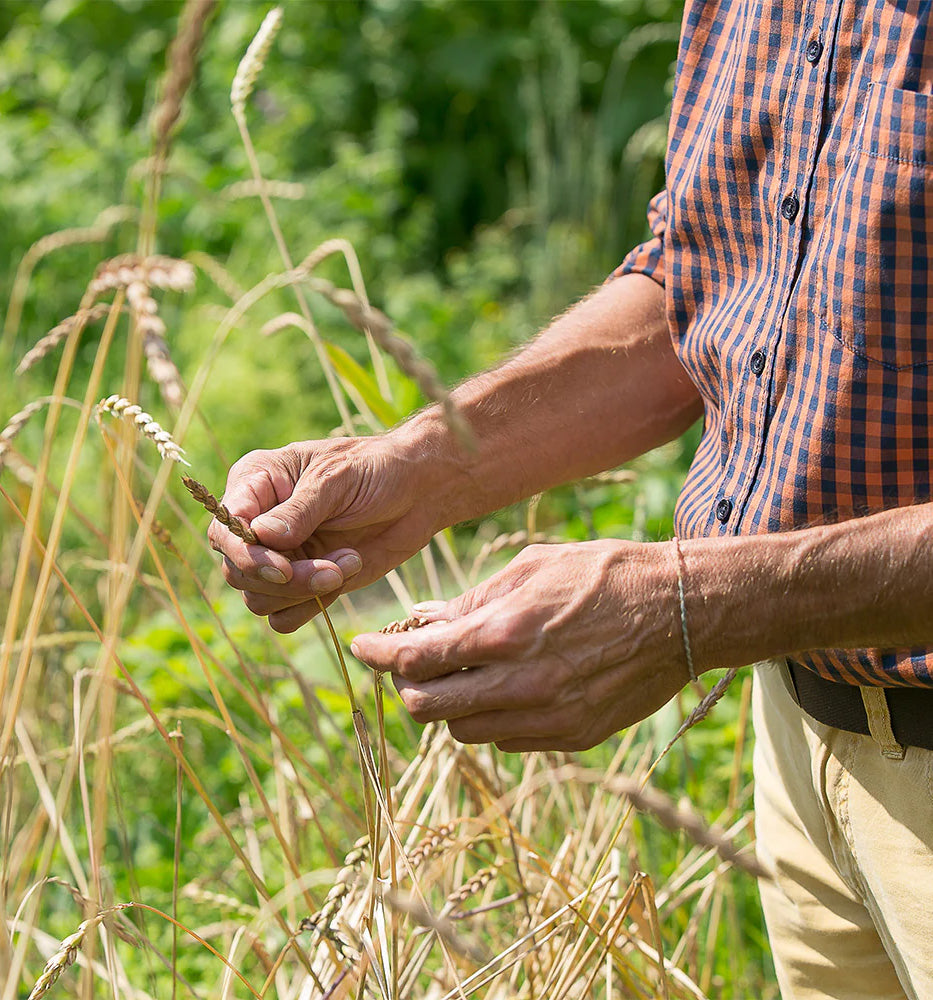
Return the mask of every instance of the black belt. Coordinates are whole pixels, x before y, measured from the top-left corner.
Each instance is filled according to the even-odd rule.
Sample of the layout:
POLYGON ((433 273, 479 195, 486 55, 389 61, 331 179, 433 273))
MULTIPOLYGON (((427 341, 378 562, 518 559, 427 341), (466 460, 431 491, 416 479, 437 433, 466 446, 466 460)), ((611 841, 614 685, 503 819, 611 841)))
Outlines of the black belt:
MULTIPOLYGON (((815 720, 844 731, 870 735, 867 715, 860 689, 855 685, 833 682, 791 661, 787 661, 791 684, 791 691, 798 705, 815 720)), ((884 689, 893 732, 899 744, 933 750, 933 689, 899 687, 884 689)))

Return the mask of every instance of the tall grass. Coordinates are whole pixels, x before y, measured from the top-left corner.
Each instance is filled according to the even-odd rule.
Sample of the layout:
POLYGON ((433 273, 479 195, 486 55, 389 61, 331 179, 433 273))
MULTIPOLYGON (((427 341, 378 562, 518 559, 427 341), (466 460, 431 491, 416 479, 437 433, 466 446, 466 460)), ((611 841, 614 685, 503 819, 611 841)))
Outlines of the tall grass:
MULTIPOLYGON (((683 997, 768 995, 753 893, 746 732, 748 684, 729 695, 732 747, 709 752, 699 737, 670 768, 683 738, 657 771, 659 752, 709 709, 699 685, 658 717, 585 755, 535 754, 517 757, 455 743, 442 725, 418 731, 378 677, 350 662, 344 648, 353 632, 407 614, 413 600, 451 594, 523 543, 539 538, 532 504, 525 531, 497 536, 444 533, 382 586, 341 602, 303 635, 279 638, 250 616, 223 586, 204 538, 205 518, 186 492, 175 467, 182 454, 197 478, 223 466, 225 433, 202 402, 237 331, 264 324, 268 334, 293 325, 306 332, 332 393, 336 419, 346 432, 376 433, 402 416, 397 399, 417 386, 458 422, 438 373, 369 301, 353 247, 339 239, 316 248, 288 248, 249 131, 249 97, 280 16, 272 13, 245 58, 233 87, 233 112, 248 156, 251 188, 281 254, 282 270, 245 279, 202 252, 185 262, 158 255, 157 205, 177 120, 213 4, 188 0, 154 111, 153 158, 132 252, 100 263, 81 302, 61 302, 62 323, 25 356, 21 370, 51 371, 50 355, 61 354, 42 398, 20 399, 24 385, 3 366, 10 421, 0 433, 0 570, 5 616, 0 653, 0 908, 0 1000, 41 996, 329 998, 683 997), (321 334, 316 313, 334 305, 347 317, 346 344, 363 333, 369 363, 321 334), (715 823, 663 790, 651 776, 710 790, 700 806, 715 823), (348 287, 342 289, 314 273, 334 253, 346 262, 348 287), (210 323, 207 344, 185 343, 186 366, 172 358, 184 332, 210 323), (163 309, 163 296, 192 297, 192 306, 163 309), (719 772, 691 776, 712 760, 719 772)), ((36 260, 75 239, 99 240, 111 217, 51 238, 26 255, 14 286, 3 349, 9 356, 36 260)), ((223 506, 202 486, 192 492, 219 517, 223 506)), ((638 479, 616 476, 637 494, 638 479)))

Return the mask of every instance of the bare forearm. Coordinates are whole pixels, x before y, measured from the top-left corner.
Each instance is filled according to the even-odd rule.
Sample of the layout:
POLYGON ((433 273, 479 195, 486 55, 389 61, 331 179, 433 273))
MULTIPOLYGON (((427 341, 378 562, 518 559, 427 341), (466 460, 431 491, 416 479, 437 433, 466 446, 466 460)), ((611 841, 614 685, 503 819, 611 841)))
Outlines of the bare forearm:
POLYGON ((666 323, 663 290, 648 278, 633 274, 610 283, 563 315, 518 355, 495 370, 468 380, 453 395, 478 440, 476 453, 468 454, 456 444, 436 409, 427 410, 394 433, 407 449, 423 455, 430 480, 425 489, 437 505, 439 521, 448 524, 478 516, 554 486, 619 464, 677 436, 699 416, 702 407, 696 391, 673 352, 666 323))
POLYGON ((921 647, 933 644, 933 504, 924 504, 830 525, 781 534, 683 541, 687 617, 694 656, 699 668, 734 666, 785 654, 823 648, 884 648, 921 647))

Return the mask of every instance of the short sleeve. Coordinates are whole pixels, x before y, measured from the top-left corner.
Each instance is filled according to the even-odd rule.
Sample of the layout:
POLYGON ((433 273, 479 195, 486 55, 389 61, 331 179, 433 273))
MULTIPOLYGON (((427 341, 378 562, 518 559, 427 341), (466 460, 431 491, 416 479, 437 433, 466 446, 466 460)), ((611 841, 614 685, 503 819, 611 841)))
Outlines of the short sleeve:
POLYGON ((617 268, 609 276, 610 280, 625 274, 634 273, 641 273, 651 278, 663 287, 665 278, 665 267, 663 245, 667 222, 667 192, 663 189, 649 202, 647 216, 652 238, 632 249, 617 268))

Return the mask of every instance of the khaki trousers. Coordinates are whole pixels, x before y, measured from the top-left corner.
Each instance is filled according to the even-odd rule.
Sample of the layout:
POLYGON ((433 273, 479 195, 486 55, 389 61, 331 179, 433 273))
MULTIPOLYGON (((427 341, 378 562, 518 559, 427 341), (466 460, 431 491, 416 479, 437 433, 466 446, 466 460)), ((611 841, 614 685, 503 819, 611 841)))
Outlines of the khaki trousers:
POLYGON ((909 747, 903 760, 886 759, 871 737, 843 732, 814 721, 793 702, 779 664, 757 665, 753 705, 756 740, 754 763, 757 852, 774 881, 762 883, 762 901, 783 1000, 813 1000, 828 997, 844 1000, 931 1000, 933 996, 933 752, 909 747))

